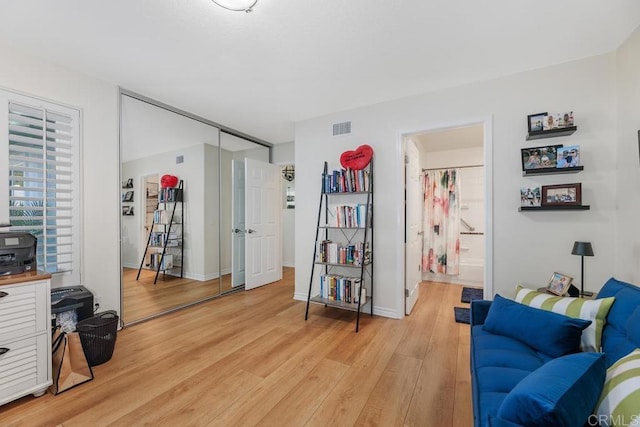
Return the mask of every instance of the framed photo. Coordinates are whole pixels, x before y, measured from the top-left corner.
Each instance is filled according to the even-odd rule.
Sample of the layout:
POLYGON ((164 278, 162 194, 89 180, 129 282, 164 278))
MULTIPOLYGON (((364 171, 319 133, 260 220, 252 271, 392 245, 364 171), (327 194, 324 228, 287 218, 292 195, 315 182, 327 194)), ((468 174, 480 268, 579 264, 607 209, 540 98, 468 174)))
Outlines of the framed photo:
POLYGON ((122 206, 122 215, 127 216, 133 216, 134 214, 134 207, 132 206, 122 206))
POLYGON ((582 205, 581 192, 581 183, 573 183, 571 184, 565 184, 545 186, 542 187, 542 206, 552 206, 575 205, 582 205))
POLYGON ((566 294, 570 286, 573 279, 572 277, 556 272, 555 271, 552 275, 547 287, 547 291, 555 294, 561 296, 566 294))
POLYGON ((542 131, 543 129, 543 124, 544 118, 547 114, 547 112, 543 112, 545 113, 539 113, 527 116, 528 124, 528 131, 529 133, 537 131, 542 131))
POLYGON ((556 115, 556 120, 557 126, 561 128, 564 127, 570 127, 574 126, 574 120, 573 113, 571 110, 570 112, 558 113, 556 115))
POLYGON ((127 181, 122 183, 122 188, 133 188, 133 178, 129 178, 127 181))
POLYGON ((134 192, 135 191, 125 191, 127 192, 123 192, 122 199, 123 202, 133 202, 134 192))
POLYGON ((524 171, 534 169, 551 169, 556 168, 557 162, 557 154, 559 149, 561 149, 562 145, 552 145, 550 146, 546 146, 521 149, 522 170, 524 171))
POLYGON ((558 150, 557 157, 556 167, 559 168, 575 167, 580 166, 580 145, 574 145, 572 146, 563 147, 558 150))
POLYGON ((534 188, 521 188, 520 192, 521 198, 521 207, 541 207, 541 187, 536 187, 534 188))

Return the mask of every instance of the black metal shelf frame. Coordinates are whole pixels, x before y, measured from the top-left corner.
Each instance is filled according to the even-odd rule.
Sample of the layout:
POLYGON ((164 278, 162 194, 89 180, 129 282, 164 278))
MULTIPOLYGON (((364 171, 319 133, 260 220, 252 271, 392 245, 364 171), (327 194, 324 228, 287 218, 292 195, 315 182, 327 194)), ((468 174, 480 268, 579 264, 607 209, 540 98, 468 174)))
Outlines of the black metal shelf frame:
MULTIPOLYGON (((367 191, 351 192, 324 192, 324 178, 323 180, 320 195, 312 266, 305 315, 305 320, 308 320, 310 303, 322 304, 326 307, 332 307, 356 312, 356 324, 355 333, 359 330, 360 315, 362 308, 368 304, 370 308, 370 315, 373 316, 374 281, 373 270, 374 239, 373 226, 373 194, 373 158, 368 165, 369 179, 369 187, 367 191), (324 274, 344 268, 353 270, 358 268, 361 274, 353 279, 360 279, 360 286, 365 288, 368 281, 368 294, 363 302, 360 293, 357 304, 323 298, 318 295, 312 297, 312 292, 316 270, 316 265, 324 269, 324 274), (318 243, 323 230, 324 240, 329 240, 330 232, 336 233, 338 230, 347 244, 353 243, 358 236, 363 235, 363 261, 361 265, 322 262, 317 261, 318 251, 318 243), (347 196, 366 197, 365 227, 348 227, 330 226, 331 219, 335 220, 329 208, 329 199, 334 196, 342 197, 347 196), (324 222, 321 224, 324 212, 324 222), (367 244, 369 244, 369 250, 367 253, 367 244)), ((323 177, 328 174, 328 164, 324 161, 323 177)))
POLYGON ((145 249, 136 278, 137 281, 140 276, 149 249, 162 249, 160 261, 155 269, 154 285, 156 284, 160 272, 166 275, 167 270, 171 270, 179 268, 174 263, 172 267, 168 269, 161 269, 166 254, 168 254, 167 250, 180 249, 180 278, 183 278, 184 254, 184 223, 183 180, 180 180, 178 186, 173 189, 173 196, 170 200, 166 197, 159 197, 156 206, 156 211, 162 210, 171 213, 169 222, 165 224, 160 222, 156 222, 155 214, 150 230, 145 249), (156 226, 162 226, 166 237, 162 246, 152 245, 151 238, 155 231, 156 226), (180 238, 168 238, 172 230, 172 227, 180 227, 180 238), (175 221, 175 215, 179 205, 180 209, 180 221, 175 221), (179 241, 178 245, 169 244, 170 241, 179 241), (166 209, 167 204, 171 204, 170 209, 166 209), (160 209, 161 203, 165 209, 160 209))

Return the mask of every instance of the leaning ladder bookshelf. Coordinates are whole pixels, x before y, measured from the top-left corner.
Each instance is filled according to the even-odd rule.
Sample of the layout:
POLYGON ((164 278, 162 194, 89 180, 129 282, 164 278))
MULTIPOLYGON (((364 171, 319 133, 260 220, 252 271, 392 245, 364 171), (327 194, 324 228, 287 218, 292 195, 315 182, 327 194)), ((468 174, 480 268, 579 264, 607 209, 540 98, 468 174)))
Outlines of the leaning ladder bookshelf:
POLYGON ((308 320, 310 303, 322 304, 327 307, 356 311, 356 323, 355 332, 359 330, 360 313, 365 306, 369 305, 371 317, 373 313, 373 200, 373 158, 364 170, 343 169, 329 173, 327 161, 324 163, 321 192, 319 205, 312 266, 305 316, 305 320, 308 320))
POLYGON ((147 260, 149 254, 149 269, 155 270, 154 285, 156 284, 159 274, 179 268, 182 279, 184 262, 183 256, 184 216, 183 189, 183 182, 181 179, 177 187, 160 189, 158 200, 144 253, 140 265, 136 278, 138 280, 147 260), (180 265, 176 266, 174 262, 174 256, 180 258, 180 265), (175 214, 179 211, 179 215, 175 214))

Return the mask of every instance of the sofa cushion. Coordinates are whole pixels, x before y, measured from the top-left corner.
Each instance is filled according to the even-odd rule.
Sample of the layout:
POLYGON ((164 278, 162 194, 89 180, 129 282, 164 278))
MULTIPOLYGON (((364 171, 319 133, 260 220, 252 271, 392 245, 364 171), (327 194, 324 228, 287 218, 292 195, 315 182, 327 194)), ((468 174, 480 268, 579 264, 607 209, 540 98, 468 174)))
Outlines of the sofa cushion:
POLYGON ((552 357, 559 357, 577 351, 579 347, 582 331, 590 325, 591 321, 573 318, 552 312, 524 305, 496 295, 488 313, 483 327, 486 331, 510 337, 522 341, 536 350, 552 357))
POLYGON ((505 397, 496 415, 497 419, 520 425, 545 427, 550 426, 572 426, 581 427, 586 422, 600 395, 605 379, 606 367, 603 353, 577 353, 552 360, 530 374, 515 386, 511 392, 505 397))
POLYGON ((593 321, 582 333, 580 350, 594 352, 601 351, 601 341, 602 333, 609 311, 615 300, 615 297, 604 298, 592 300, 582 298, 562 297, 540 292, 518 285, 516 289, 515 301, 519 302, 523 304, 576 318, 593 321))
POLYGON ((513 338, 485 331, 482 325, 471 326, 471 366, 472 388, 474 404, 474 416, 476 420, 475 426, 486 426, 488 416, 495 415, 507 394, 525 377, 551 359, 550 357, 535 350, 523 342, 513 338))
POLYGON ((626 356, 622 358, 615 363, 607 370, 605 383, 598 403, 596 409, 597 418, 601 425, 607 426, 614 425, 634 425, 633 422, 640 425, 640 349, 636 349, 626 356))
POLYGON ((602 346, 607 358, 607 366, 610 366, 618 360, 628 354, 635 349, 640 347, 640 322, 634 321, 640 318, 640 288, 631 284, 611 278, 605 284, 598 294, 598 299, 609 297, 615 297, 616 301, 611 308, 607 318, 607 324, 603 331, 602 340, 602 346))

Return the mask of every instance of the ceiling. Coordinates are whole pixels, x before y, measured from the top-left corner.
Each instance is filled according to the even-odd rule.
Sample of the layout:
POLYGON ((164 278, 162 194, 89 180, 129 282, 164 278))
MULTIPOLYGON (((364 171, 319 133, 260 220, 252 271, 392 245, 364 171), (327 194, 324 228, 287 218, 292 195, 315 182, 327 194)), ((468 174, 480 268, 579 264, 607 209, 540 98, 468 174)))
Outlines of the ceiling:
POLYGON ((209 0, 18 0, 0 2, 0 40, 34 54, 272 143, 290 142, 294 140, 294 123, 317 116, 555 64, 613 51, 640 25, 640 1, 634 0, 603 1, 599 0, 539 0, 533 3, 508 0, 389 0, 385 1, 357 0, 259 0, 252 13, 232 12, 218 7, 209 0))

